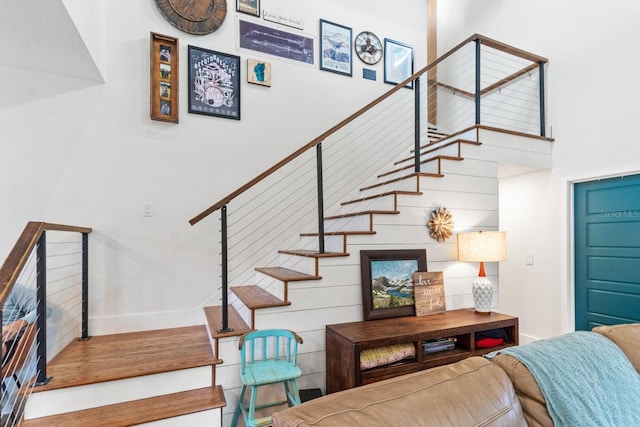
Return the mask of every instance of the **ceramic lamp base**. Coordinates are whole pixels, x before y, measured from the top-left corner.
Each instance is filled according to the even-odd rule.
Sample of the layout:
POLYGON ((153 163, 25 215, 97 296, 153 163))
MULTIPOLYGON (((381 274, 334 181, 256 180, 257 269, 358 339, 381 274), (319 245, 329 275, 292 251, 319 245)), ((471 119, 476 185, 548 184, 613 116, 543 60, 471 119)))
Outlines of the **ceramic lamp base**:
POLYGON ((493 291, 493 284, 485 277, 479 277, 472 283, 472 293, 474 301, 475 310, 477 314, 482 314, 486 315, 490 314, 491 310, 493 291))

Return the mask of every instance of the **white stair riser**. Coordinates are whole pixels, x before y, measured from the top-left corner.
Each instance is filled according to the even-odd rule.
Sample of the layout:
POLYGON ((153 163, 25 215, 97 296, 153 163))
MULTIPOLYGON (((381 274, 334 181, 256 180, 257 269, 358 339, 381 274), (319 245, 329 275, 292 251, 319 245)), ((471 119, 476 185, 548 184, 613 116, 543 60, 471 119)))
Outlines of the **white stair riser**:
MULTIPOLYGON (((325 252, 344 252, 344 242, 345 236, 329 236, 325 235, 324 241, 325 247, 325 252)), ((301 236, 301 248, 307 250, 319 251, 319 236, 301 236)))
POLYGON ((311 275, 316 275, 316 260, 312 257, 308 257, 285 254, 280 254, 280 266, 297 271, 311 275))
POLYGON ((41 392, 32 393, 27 402, 24 414, 26 419, 30 419, 107 405, 163 395, 205 387, 212 386, 212 366, 200 367, 132 378, 41 392))
POLYGON ((338 231, 369 231, 371 226, 370 221, 369 215, 359 215, 355 216, 347 217, 342 218, 330 219, 325 220, 325 231, 331 232, 338 231))
POLYGON ((231 304, 246 324, 251 327, 251 316, 250 309, 247 308, 241 300, 234 295, 234 298, 231 304))
MULTIPOLYGON (((414 177, 410 177, 405 179, 366 189, 360 191, 360 197, 365 197, 385 192, 394 191, 417 191, 417 179, 414 177)), ((410 175, 414 171, 406 171, 402 176, 410 175)), ((382 177, 377 183, 383 182, 387 181, 386 177, 382 177)))
POLYGON ((394 195, 384 195, 386 196, 375 197, 377 198, 362 201, 355 203, 344 205, 342 205, 339 212, 343 214, 360 211, 369 210, 394 210, 394 195))
POLYGON ((166 419, 142 424, 138 424, 138 426, 149 427, 182 427, 186 426, 193 427, 203 427, 222 426, 222 408, 218 408, 209 410, 208 410, 166 419))

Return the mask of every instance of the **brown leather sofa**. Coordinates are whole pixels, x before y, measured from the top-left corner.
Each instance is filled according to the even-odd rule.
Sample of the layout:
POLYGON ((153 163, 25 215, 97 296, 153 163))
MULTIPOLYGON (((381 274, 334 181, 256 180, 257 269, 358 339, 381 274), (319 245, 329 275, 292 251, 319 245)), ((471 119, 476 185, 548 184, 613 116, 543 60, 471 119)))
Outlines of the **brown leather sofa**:
MULTIPOLYGON (((525 366, 510 355, 499 354, 490 361, 480 357, 472 357, 456 363, 390 379, 324 396, 274 414, 272 418, 274 427, 287 426, 508 426, 553 426, 544 398, 534 378, 525 366)), ((640 324, 597 327, 594 331, 608 338, 618 345, 640 374, 640 324)))

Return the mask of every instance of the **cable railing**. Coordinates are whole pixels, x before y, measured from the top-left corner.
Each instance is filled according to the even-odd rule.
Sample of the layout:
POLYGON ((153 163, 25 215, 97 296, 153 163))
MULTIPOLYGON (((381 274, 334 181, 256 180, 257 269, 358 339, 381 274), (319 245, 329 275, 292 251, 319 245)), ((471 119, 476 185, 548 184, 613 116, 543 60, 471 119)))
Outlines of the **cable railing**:
POLYGON ((430 172, 423 164, 424 148, 446 143, 449 136, 476 127, 498 128, 508 132, 545 137, 544 106, 544 65, 547 59, 479 35, 473 35, 439 58, 385 93, 190 220, 193 225, 215 212, 219 212, 220 223, 222 324, 220 332, 228 332, 228 288, 255 281, 255 268, 277 264, 301 271, 309 270, 309 260, 277 251, 290 248, 317 254, 344 251, 340 246, 340 232, 356 230, 363 226, 359 217, 351 214, 364 209, 377 210, 376 197, 364 197, 359 188, 375 185, 378 175, 388 171, 390 166, 413 152, 413 167, 397 172, 398 180, 430 172), (325 218, 339 215, 343 220, 329 224, 325 218), (361 203, 343 204, 344 200, 361 200, 361 203), (414 89, 407 89, 406 85, 412 82, 414 89))
POLYGON ((1 388, 1 426, 19 425, 22 409, 34 386, 45 384, 52 378, 47 376, 46 363, 75 339, 88 339, 88 236, 91 228, 36 222, 29 222, 0 268, 0 301, 2 309, 3 325, 2 333, 3 353, 1 388))

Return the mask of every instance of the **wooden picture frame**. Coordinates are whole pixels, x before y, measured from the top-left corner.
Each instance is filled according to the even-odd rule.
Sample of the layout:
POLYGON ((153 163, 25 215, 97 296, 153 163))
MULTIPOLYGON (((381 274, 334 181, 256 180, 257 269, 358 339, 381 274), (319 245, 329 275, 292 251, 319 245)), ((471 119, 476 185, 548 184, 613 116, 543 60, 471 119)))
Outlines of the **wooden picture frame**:
POLYGON ((370 320, 415 315, 415 305, 413 291, 413 273, 420 271, 426 271, 427 265, 426 249, 402 249, 400 250, 364 250, 360 252, 362 296, 363 302, 363 320, 370 320))
MULTIPOLYGON (((384 40, 384 82, 396 85, 401 83, 411 76, 414 71, 414 51, 412 46, 386 38, 384 40)), ((413 88, 413 80, 404 86, 408 88, 413 88)))
POLYGON ((319 54, 319 61, 320 69, 345 75, 352 76, 353 60, 353 50, 352 29, 338 24, 321 19, 320 21, 319 54))
POLYGON ((236 11, 255 16, 260 18, 260 0, 236 0, 236 11))
POLYGON ((189 45, 188 49, 189 63, 189 113, 221 117, 238 120, 241 118, 240 101, 241 84, 240 79, 240 57, 238 56, 189 45))
POLYGON ((163 121, 175 123, 179 123, 179 62, 178 39, 174 37, 159 34, 152 32, 150 34, 150 118, 153 120, 163 121))

